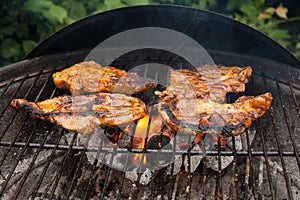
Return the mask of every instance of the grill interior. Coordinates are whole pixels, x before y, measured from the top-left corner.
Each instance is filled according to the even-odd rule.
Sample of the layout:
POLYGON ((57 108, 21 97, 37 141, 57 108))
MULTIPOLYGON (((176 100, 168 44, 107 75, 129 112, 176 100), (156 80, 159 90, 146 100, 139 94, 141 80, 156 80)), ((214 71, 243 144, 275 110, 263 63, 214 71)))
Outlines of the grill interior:
MULTIPOLYGON (((242 56, 221 52, 209 52, 217 64, 230 65, 251 65, 254 73, 244 94, 228 95, 228 101, 232 101, 240 95, 254 95, 270 91, 274 97, 272 108, 260 119, 254 122, 247 132, 241 136, 242 149, 236 149, 237 138, 231 137, 232 149, 223 149, 219 147, 207 150, 194 149, 190 152, 171 150, 174 157, 179 155, 180 159, 157 171, 146 173, 137 173, 135 180, 130 179, 126 173, 109 167, 101 162, 101 156, 110 154, 112 163, 115 155, 120 154, 128 155, 128 151, 124 149, 102 146, 101 142, 94 146, 79 145, 80 136, 76 133, 71 134, 60 128, 48 122, 33 119, 24 112, 11 108, 9 104, 13 98, 24 98, 30 101, 39 101, 68 93, 55 88, 51 76, 55 71, 62 69, 84 59, 85 53, 73 53, 42 57, 9 66, 1 70, 0 87, 0 194, 2 198, 27 198, 38 199, 42 197, 46 199, 87 199, 91 198, 110 199, 174 199, 178 198, 197 199, 294 199, 300 199, 300 161, 299 157, 300 147, 300 112, 299 108, 300 92, 300 70, 286 65, 262 59, 242 56), (193 165, 194 158, 204 155, 201 162, 193 165), (229 165, 223 170, 224 159, 232 159, 229 165), (145 184, 140 181, 150 175, 152 180, 145 184), (252 142, 253 131, 255 135, 252 142), (212 163, 216 166, 213 170, 212 163)), ((134 52, 134 54, 126 55, 113 63, 117 67, 125 69, 145 63, 159 63, 178 68, 185 68, 190 66, 185 60, 169 55, 164 57, 156 53, 134 52)), ((146 68, 142 76, 157 77, 150 68, 146 68)), ((152 149, 142 151, 132 150, 146 156, 146 152, 157 151, 152 149)))

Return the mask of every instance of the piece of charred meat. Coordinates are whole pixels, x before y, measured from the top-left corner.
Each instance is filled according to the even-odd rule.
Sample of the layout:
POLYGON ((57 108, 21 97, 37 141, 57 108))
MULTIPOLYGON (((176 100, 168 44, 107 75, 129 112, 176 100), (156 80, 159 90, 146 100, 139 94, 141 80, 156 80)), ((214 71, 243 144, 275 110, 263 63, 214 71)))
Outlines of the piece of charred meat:
POLYGON ((268 93, 257 96, 241 97, 232 104, 225 104, 225 98, 227 93, 232 92, 236 93, 245 91, 245 85, 252 74, 252 68, 249 66, 243 68, 235 66, 228 67, 213 65, 207 65, 193 70, 195 71, 184 69, 170 71, 170 79, 168 87, 162 92, 158 91, 154 92, 160 97, 159 109, 164 122, 168 128, 175 132, 179 132, 187 134, 201 134, 212 133, 224 136, 233 136, 241 134, 250 126, 253 121, 260 117, 270 108, 272 100, 272 95, 268 93))
POLYGON ((252 74, 252 67, 248 66, 241 68, 242 67, 232 66, 228 67, 217 65, 207 65, 197 68, 197 70, 200 74, 201 80, 205 81, 210 92, 210 99, 214 101, 220 102, 224 102, 225 97, 228 92, 238 93, 245 91, 245 84, 248 83, 248 79, 252 74))
POLYGON ((80 133, 84 136, 94 131, 98 126, 116 126, 125 125, 144 117, 146 113, 146 106, 140 99, 120 94, 98 93, 93 94, 76 96, 61 96, 35 103, 22 99, 14 99, 11 103, 11 107, 22 108, 32 116, 43 120, 47 120, 68 130, 72 131, 76 131, 80 133))
POLYGON ((155 93, 162 98, 167 98, 175 96, 179 99, 183 98, 194 99, 210 98, 211 100, 216 102, 223 103, 227 93, 232 92, 236 93, 245 91, 245 85, 248 81, 248 77, 252 76, 252 70, 250 66, 245 67, 243 68, 235 66, 227 67, 223 66, 211 65, 204 65, 206 66, 200 67, 193 71, 188 69, 172 70, 170 71, 170 75, 169 86, 163 92, 159 92, 155 93))
POLYGON ((159 104, 159 109, 163 119, 167 127, 176 132, 194 133, 195 131, 198 133, 205 133, 216 134, 224 136, 235 136, 243 133, 251 125, 253 121, 264 115, 266 111, 270 108, 272 100, 271 92, 256 96, 243 96, 237 99, 234 103, 230 104, 225 103, 221 104, 213 101, 207 98, 205 99, 184 99, 170 98, 164 101, 159 104))
POLYGON ((141 77, 135 72, 127 72, 123 70, 110 66, 102 66, 93 61, 87 62, 81 62, 59 72, 54 73, 52 77, 56 86, 61 89, 68 89, 72 95, 79 95, 87 93, 102 92, 114 93, 131 94, 136 94, 148 89, 156 87, 156 81, 152 79, 141 77))

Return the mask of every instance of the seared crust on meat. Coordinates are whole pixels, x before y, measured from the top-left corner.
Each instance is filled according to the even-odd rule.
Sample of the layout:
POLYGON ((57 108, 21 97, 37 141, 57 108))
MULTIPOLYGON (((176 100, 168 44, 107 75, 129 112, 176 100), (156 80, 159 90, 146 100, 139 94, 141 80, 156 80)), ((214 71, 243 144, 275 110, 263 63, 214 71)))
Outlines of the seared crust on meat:
POLYGON ((198 68, 194 71, 183 69, 170 71, 170 79, 169 86, 162 92, 154 92, 160 97, 159 110, 165 124, 168 128, 176 132, 195 134, 196 132, 220 134, 226 136, 231 136, 238 135, 244 132, 247 127, 249 127, 254 120, 260 117, 270 108, 272 100, 272 95, 268 93, 257 96, 240 97, 237 101, 232 104, 228 104, 224 103, 227 92, 232 92, 236 93, 245 91, 245 85, 252 74, 252 68, 249 66, 243 68, 235 66, 228 67, 213 65, 208 65, 198 68))
POLYGON ((54 73, 52 77, 56 86, 61 89, 69 89, 72 95, 78 95, 87 93, 102 92, 116 93, 129 94, 135 94, 156 86, 156 81, 152 79, 141 77, 135 72, 129 72, 109 66, 104 67, 93 61, 87 62, 81 62, 59 72, 54 73))
POLYGON ((227 93, 230 92, 237 93, 245 91, 245 84, 248 83, 248 79, 252 74, 252 69, 250 66, 242 67, 233 66, 227 67, 219 65, 207 65, 197 68, 197 70, 200 74, 201 80, 205 81, 210 92, 210 99, 219 102, 223 102, 227 93))
POLYGON ((201 67, 197 68, 197 70, 193 71, 187 69, 173 70, 170 71, 170 75, 169 86, 162 92, 156 92, 157 95, 162 98, 168 98, 175 95, 178 99, 185 98, 199 99, 209 97, 212 101, 216 102, 223 103, 227 93, 232 92, 236 93, 245 91, 245 85, 248 81, 248 77, 252 76, 252 70, 250 66, 247 66, 243 68, 235 66, 228 67, 215 65, 206 65, 201 67))
POLYGON ((222 104, 214 102, 209 99, 181 99, 171 98, 159 104, 159 109, 163 119, 167 127, 174 131, 194 134, 193 131, 205 133, 219 134, 225 136, 235 136, 241 134, 251 125, 253 121, 264 115, 266 111, 270 108, 272 100, 271 92, 256 96, 243 96, 239 98, 232 104, 222 104))
POLYGON ((35 103, 22 99, 14 99, 11 103, 11 107, 23 108, 32 116, 43 120, 47 120, 68 130, 73 131, 77 131, 85 136, 89 133, 93 131, 99 126, 116 126, 130 123, 144 117, 146 113, 146 106, 140 99, 120 94, 98 93, 94 94, 77 96, 61 96, 35 103))

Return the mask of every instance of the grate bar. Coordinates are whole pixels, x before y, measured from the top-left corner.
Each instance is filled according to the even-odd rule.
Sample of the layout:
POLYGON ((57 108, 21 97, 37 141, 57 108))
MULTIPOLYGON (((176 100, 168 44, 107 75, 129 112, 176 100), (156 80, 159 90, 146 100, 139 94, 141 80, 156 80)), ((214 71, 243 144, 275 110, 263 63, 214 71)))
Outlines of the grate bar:
POLYGON ((222 169, 221 152, 220 154, 221 150, 221 148, 220 137, 218 137, 218 150, 217 148, 218 154, 218 167, 216 183, 215 193, 215 197, 218 199, 223 199, 222 182, 222 175, 221 177, 222 169))
MULTIPOLYGON (((264 136, 261 125, 260 120, 259 118, 258 120, 258 131, 261 137, 260 137, 262 142, 262 146, 264 155, 263 156, 266 164, 266 168, 268 180, 270 190, 272 198, 272 199, 276 199, 273 189, 273 183, 270 168, 271 170, 269 162, 268 155, 266 148, 266 144, 264 136)), ((265 76, 261 76, 263 77, 263 85, 265 89, 264 93, 265 91, 266 93, 267 85, 265 76)), ((254 87, 252 87, 253 89, 254 91, 254 87)))
POLYGON ((296 96, 294 92, 293 87, 296 87, 290 83, 289 85, 292 96, 293 101, 295 105, 298 117, 300 120, 300 110, 298 102, 296 98, 296 96))
POLYGON ((267 175, 269 184, 270 191, 271 193, 272 199, 276 199, 273 189, 272 184, 273 183, 271 174, 270 169, 269 158, 268 160, 267 154, 266 147, 265 149, 266 145, 265 140, 262 132, 262 128, 260 122, 259 124, 260 120, 258 120, 258 127, 259 131, 258 131, 261 137, 261 140, 262 142, 264 155, 263 155, 266 166, 267 175))
POLYGON ((2 196, 6 188, 8 183, 12 176, 18 164, 22 157, 28 146, 29 142, 33 136, 37 127, 36 125, 38 124, 35 124, 35 126, 31 132, 31 133, 25 145, 22 149, 16 160, 17 160, 14 165, 11 171, 6 179, 6 180, 2 186, 1 190, 0 191, 0 197, 2 196))
MULTIPOLYGON (((28 145, 31 139, 35 132, 37 123, 34 127, 34 128, 31 133, 21 152, 20 157, 19 155, 17 161, 13 167, 13 170, 9 173, 8 177, 5 182, 0 192, 0 196, 2 195, 11 177, 21 158, 21 157, 27 148, 28 145)), ((25 124, 26 119, 27 121, 27 116, 25 121, 23 121, 23 125, 20 128, 17 134, 14 138, 14 139, 13 143, 11 143, 9 148, 4 156, 1 160, 0 165, 2 165, 12 147, 18 136, 19 135, 22 128, 25 124)), ((26 93, 24 98, 26 98, 29 94, 32 89, 36 83, 39 77, 40 76, 37 76, 28 89, 26 93)), ((22 82, 14 93, 9 102, 14 98, 17 92, 19 91, 25 80, 24 78, 22 81, 22 82)), ((12 123, 13 120, 11 120, 11 121, 6 128, 6 129, 1 137, 2 138, 5 134, 8 129, 12 123)), ((6 106, 6 107, 1 114, 2 115, 5 111, 9 105, 9 103, 6 106)), ((15 111, 13 118, 14 119, 18 112, 19 111, 15 111)))
POLYGON ((31 198, 34 199, 35 199, 35 198, 42 183, 42 179, 43 180, 50 165, 50 164, 54 158, 54 155, 56 151, 63 134, 64 130, 62 129, 60 136, 57 140, 55 145, 52 151, 50 156, 48 158, 47 164, 45 166, 42 173, 41 174, 39 179, 38 180, 36 184, 36 186, 31 193, 31 198))
POLYGON ((237 152, 236 147, 235 138, 236 137, 232 136, 233 153, 233 158, 234 156, 233 163, 234 171, 233 180, 235 185, 236 199, 240 199, 240 191, 238 181, 238 176, 239 176, 237 164, 237 152))
POLYGON ((28 78, 28 75, 24 77, 19 85, 13 94, 12 94, 7 102, 7 103, 4 107, 3 105, 4 109, 0 112, 0 118, 1 118, 5 111, 8 107, 10 104, 10 103, 19 91, 27 78, 28 78))
MULTIPOLYGON (((11 151, 12 147, 14 147, 14 143, 15 144, 17 139, 21 132, 22 128, 22 126, 23 128, 28 118, 28 115, 27 115, 21 126, 16 132, 16 134, 12 140, 12 142, 7 143, 9 144, 9 148, 6 151, 4 155, 1 159, 0 162, 0 166, 2 166, 4 162, 7 157, 9 152, 11 151)), ((25 144, 19 147, 24 147, 26 144, 27 143, 22 143, 25 144)))
MULTIPOLYGON (((28 115, 26 115, 26 117, 22 124, 17 132, 17 134, 15 135, 11 144, 6 152, 0 162, 0 166, 2 166, 2 165, 13 145, 18 137, 28 118, 28 115)), ((36 83, 39 77, 38 75, 35 80, 31 86, 26 93, 24 98, 28 98, 27 97, 32 89, 36 83)), ((47 82, 45 82, 42 88, 37 96, 35 100, 36 101, 38 100, 42 92, 45 88, 45 86, 47 82)), ((40 146, 38 152, 41 150, 41 146, 45 143, 46 140, 44 140, 40 146)), ((48 81, 50 78, 51 77, 48 77, 48 81)), ((45 134, 48 135, 48 132, 45 134)), ((18 196, 18 192, 20 192, 19 190, 17 193, 18 196)), ((27 170, 28 174, 29 174, 30 170, 29 173, 27 170)), ((34 164, 32 163, 31 163, 32 165, 34 164)), ((18 112, 17 110, 16 113, 18 112)), ((25 182, 26 178, 24 181, 25 182)), ((22 188, 17 188, 20 189, 22 188)), ((35 157, 34 159, 36 159, 35 157)), ((47 139, 47 136, 46 137, 47 139)))
MULTIPOLYGON (((205 194, 206 194, 206 190, 207 176, 207 158, 204 156, 203 161, 203 178, 200 184, 202 185, 202 193, 205 194)), ((207 155, 206 146, 206 141, 204 138, 203 142, 204 150, 204 155, 206 155, 207 155)))
MULTIPOLYGON (((262 151, 253 151, 249 152, 245 151, 237 151, 235 156, 249 156, 250 153, 252 156, 264 156, 264 152, 262 151)), ((193 156, 194 155, 200 155, 198 154, 209 156, 217 156, 219 152, 215 151, 199 151, 193 150, 189 153, 193 156)), ((71 146, 65 145, 58 145, 57 149, 60 150, 68 150, 71 148, 71 150, 79 151, 83 151, 85 147, 79 146, 75 146, 69 147, 71 146)), ((115 151, 117 153, 127 153, 128 151, 127 149, 123 148, 119 148, 115 150, 112 148, 109 148, 105 147, 101 149, 103 153, 104 152, 111 153, 115 151)), ((294 152, 286 151, 281 151, 282 156, 285 157, 294 157, 295 153, 294 152)), ((267 156, 276 157, 280 155, 278 151, 267 151, 266 154, 267 156)), ((234 152, 232 151, 220 151, 220 155, 223 156, 234 156, 234 152)), ((55 146, 55 144, 44 144, 41 148, 48 149, 53 149, 55 146)), ((186 151, 182 150, 177 150, 173 153, 176 155, 186 155, 187 153, 186 151)), ((17 142, 12 145, 14 147, 23 147, 27 144, 23 142, 17 142)), ((86 147, 87 151, 96 152, 99 150, 99 147, 86 147)), ((40 143, 30 143, 29 142, 28 147, 33 148, 39 148, 40 143)), ((160 151, 161 154, 165 154, 163 153, 169 154, 174 152, 171 150, 165 149, 160 151)), ((0 142, 0 146, 10 146, 12 142, 0 142)), ((132 149, 131 152, 134 153, 142 153, 144 152, 140 149, 132 149)), ((148 149, 147 152, 150 153, 157 153, 157 150, 152 149, 148 149)), ((300 151, 298 151, 299 155, 300 151)))
MULTIPOLYGON (((67 196, 67 199, 69 199, 71 195, 72 191, 74 187, 75 183, 76 182, 79 175, 79 172, 81 164, 83 160, 84 154, 85 156, 86 149, 85 147, 83 151, 81 151, 81 153, 80 158, 78 162, 77 167, 72 180, 67 196)), ((84 147, 88 146, 89 141, 91 137, 90 135, 89 135, 84 146, 84 147)))
MULTIPOLYGON (((300 164, 299 153, 297 152, 297 148, 296 143, 294 138, 296 137, 291 135, 293 134, 292 133, 290 125, 287 120, 286 118, 286 124, 287 122, 290 137, 292 141, 292 144, 294 149, 295 155, 299 170, 300 172, 300 164)), ((293 91, 291 83, 290 86, 289 84, 290 88, 290 89, 292 96, 293 101, 295 105, 298 117, 300 120, 300 112, 298 102, 296 98, 295 93, 293 91)), ((285 109, 284 110, 284 114, 287 115, 287 113, 285 109)))
MULTIPOLYGON (((17 88, 14 93, 13 93, 8 101, 8 102, 4 107, 2 111, 0 113, 0 118, 1 118, 6 110, 10 104, 10 103, 12 100, 16 95, 24 83, 25 82, 25 78, 23 79, 22 80, 22 81, 17 88)), ((0 138, 2 138, 1 136, 0 138)))
POLYGON ((278 89, 279 97, 280 101, 282 110, 283 110, 285 122, 286 123, 289 136, 292 143, 293 148, 295 153, 296 160, 298 165, 299 171, 300 169, 300 165, 299 156, 297 152, 297 148, 296 143, 294 138, 296 137, 292 135, 292 132, 290 124, 288 119, 288 115, 284 104, 283 101, 281 93, 282 93, 279 85, 278 81, 276 81, 277 91, 278 89))
MULTIPOLYGON (((59 181, 61 177, 64 167, 66 164, 68 156, 70 153, 73 145, 78 134, 76 132, 73 136, 72 140, 69 146, 69 148, 65 155, 64 154, 64 158, 61 166, 58 172, 55 177, 55 180, 54 185, 50 193, 50 199, 53 199, 54 193, 57 187, 59 181)), ((47 193, 47 191, 44 192, 47 193)))
MULTIPOLYGON (((11 79, 7 82, 5 87, 2 91, 0 97, 1 98, 7 90, 12 83, 14 79, 13 78, 11 79)), ((4 86, 4 85, 3 84, 3 86, 4 86)))
POLYGON ((125 179, 126 172, 125 172, 128 166, 129 162, 129 152, 128 150, 125 163, 124 168, 125 169, 122 174, 121 180, 118 191, 117 196, 117 198, 118 200, 121 199, 122 195, 122 192, 125 179))
MULTIPOLYGON (((108 170, 106 174, 104 185, 104 186, 101 193, 100 199, 103 200, 104 198, 105 191, 107 190, 111 177, 112 172, 112 168, 108 168, 108 170)), ((110 157, 110 161, 109 165, 111 166, 113 162, 114 158, 114 157, 116 154, 116 149, 114 146, 113 151, 114 149, 112 156, 110 157)))
MULTIPOLYGON (((6 85, 13 83, 19 82, 21 80, 29 78, 32 78, 38 75, 43 75, 48 73, 52 74, 54 70, 52 69, 48 69, 46 70, 40 70, 39 72, 31 73, 27 74, 22 76, 16 77, 11 80, 0 83, 0 88, 5 86, 6 88, 5 84, 6 85)), ((64 68, 65 67, 60 67, 62 68, 56 68, 55 71, 58 70, 60 70, 64 68)))
POLYGON ((42 71, 40 71, 36 73, 34 74, 36 75, 32 76, 28 75, 28 74, 21 79, 22 80, 20 84, 16 90, 10 98, 8 102, 4 107, 5 108, 1 111, 0 115, 0 119, 1 118, 5 111, 8 107, 15 96, 20 89, 23 84, 24 83, 26 79, 33 77, 35 77, 35 79, 28 90, 27 91, 24 97, 25 98, 27 98, 29 94, 35 85, 37 81, 42 74, 42 71))
POLYGON ((12 199, 17 199, 20 192, 28 176, 31 171, 38 156, 42 148, 41 148, 44 143, 45 143, 48 136, 50 132, 51 131, 46 131, 46 133, 40 145, 40 146, 34 156, 30 164, 22 178, 20 183, 19 184, 15 193, 16 194, 14 198, 12 199))
MULTIPOLYGON (((6 103, 5 109, 1 112, 0 117, 1 118, 5 111, 8 107, 10 104, 10 103, 20 89, 23 84, 25 80, 24 78, 21 83, 17 89, 11 97, 7 104, 6 103)), ((16 116, 19 112, 19 110, 15 110, 13 115, 12 116, 12 120, 10 120, 10 121, 6 127, 3 133, 0 137, 0 141, 1 141, 7 131, 13 122, 16 116)), ((24 94, 24 98, 27 98, 31 91, 34 87, 36 83, 40 76, 40 73, 38 77, 37 75, 35 79, 32 83, 28 89, 25 95, 24 94)), ((22 129, 25 124, 25 121, 22 126, 19 128, 22 129)), ((27 121, 27 118, 26 119, 27 121)))
POLYGON ((273 109, 271 106, 270 111, 270 113, 272 121, 272 124, 274 129, 274 133, 276 141, 276 143, 282 166, 282 167, 284 174, 284 178, 286 183, 289 199, 293 199, 292 192, 291 193, 291 188, 286 168, 285 163, 283 156, 282 151, 280 147, 280 143, 279 139, 278 132, 276 125, 275 118, 273 113, 273 109))
POLYGON ((84 195, 84 198, 83 199, 87 200, 89 198, 89 194, 92 186, 94 185, 95 179, 96 178, 94 178, 97 167, 98 161, 99 163, 99 158, 103 143, 103 141, 102 139, 100 143, 99 141, 99 147, 94 161, 93 166, 92 172, 89 181, 87 185, 87 189, 84 191, 86 191, 84 195))
MULTIPOLYGON (((142 155, 141 160, 138 167, 138 172, 140 172, 144 164, 144 160, 146 155, 145 154, 147 151, 147 139, 149 136, 150 127, 152 116, 153 109, 150 109, 149 115, 149 119, 147 128, 145 137, 144 146, 142 150, 142 155)), ((136 183, 136 188, 134 188, 138 191, 140 191, 140 181, 142 174, 143 173, 138 173, 138 175, 136 183)), ((133 199, 138 199, 138 192, 133 194, 133 199)), ((154 99, 154 97, 152 100, 153 103, 154 99)), ((146 71, 145 72, 146 74, 146 71)), ((157 76, 157 73, 156 74, 157 76)), ((156 79, 157 81, 157 78, 156 79)), ((159 153, 159 150, 158 151, 159 153)))
MULTIPOLYGON (((186 195, 186 199, 191 199, 191 194, 190 190, 191 192, 192 182, 191 167, 191 158, 190 151, 188 151, 187 156, 187 185, 185 191, 186 195)), ((190 138, 189 139, 190 141, 190 138)))
POLYGON ((256 180, 255 182, 254 171, 254 165, 252 159, 251 151, 252 151, 251 149, 249 135, 247 131, 245 133, 246 137, 247 149, 249 153, 248 159, 249 159, 250 175, 251 175, 252 183, 253 189, 252 187, 253 195, 254 199, 258 199, 257 195, 256 180))
MULTIPOLYGON (((173 176, 174 172, 174 162, 173 162, 170 167, 170 173, 172 176, 170 178, 169 184, 168 189, 169 187, 168 194, 168 198, 170 199, 174 199, 175 197, 175 196, 177 189, 177 181, 174 180, 178 179, 178 175, 173 176)), ((175 160, 176 142, 176 137, 174 137, 172 148, 172 160, 175 160)))
MULTIPOLYGON (((274 133, 276 142, 277 150, 279 154, 280 159, 283 171, 284 178, 286 183, 287 191, 289 199, 293 199, 290 182, 289 181, 289 176, 288 178, 285 162, 283 156, 283 154, 280 145, 280 141, 278 131, 276 124, 273 108, 272 105, 269 111, 273 128, 274 133)), ((279 98, 281 107, 283 105, 282 100, 283 99, 279 98)), ((275 82, 276 86, 279 82, 276 78, 275 82)), ((265 89, 267 89, 266 83, 264 78, 265 89)), ((277 87, 277 91, 279 94, 279 96, 281 96, 280 93, 277 87)))

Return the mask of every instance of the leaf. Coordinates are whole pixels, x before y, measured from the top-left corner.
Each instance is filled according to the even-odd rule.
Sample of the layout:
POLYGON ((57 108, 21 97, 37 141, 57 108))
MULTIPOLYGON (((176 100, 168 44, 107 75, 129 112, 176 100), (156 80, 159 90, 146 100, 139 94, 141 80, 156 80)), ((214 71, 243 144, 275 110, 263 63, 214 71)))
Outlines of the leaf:
POLYGON ((71 19, 78 20, 84 18, 86 15, 86 9, 82 3, 78 2, 76 3, 68 4, 69 8, 68 9, 69 16, 71 19))
POLYGON ((14 40, 10 38, 7 38, 3 40, 0 46, 0 51, 1 57, 5 58, 6 59, 11 59, 19 55, 21 51, 19 50, 21 49, 20 44, 15 41, 14 40))
POLYGON ((269 19, 273 16, 271 14, 262 12, 260 13, 259 14, 258 18, 259 20, 264 19, 269 19))
POLYGON ((265 9, 264 10, 264 11, 259 13, 258 19, 260 20, 263 19, 271 19, 276 10, 274 7, 269 7, 265 9))
POLYGON ((12 35, 15 31, 15 27, 11 26, 7 26, 9 27, 5 27, 0 30, 0 33, 4 35, 12 35))
POLYGON ((253 0, 245 0, 241 1, 235 0, 229 0, 227 1, 226 10, 229 11, 240 10, 241 6, 244 4, 248 4, 249 5, 253 4, 253 0))
POLYGON ((248 18, 250 21, 254 22, 258 20, 257 18, 259 14, 259 12, 256 7, 253 6, 255 5, 249 4, 244 4, 240 9, 248 18))
POLYGON ((122 2, 127 5, 131 6, 138 5, 148 5, 149 4, 149 0, 123 0, 122 2))
POLYGON ((64 20, 67 16, 67 12, 63 7, 55 5, 52 5, 49 10, 43 11, 42 13, 49 21, 53 23, 58 22, 62 24, 64 20))
POLYGON ((282 3, 280 3, 280 4, 276 9, 276 13, 280 18, 287 19, 287 17, 288 9, 282 5, 282 3))
MULTIPOLYGON (((258 9, 266 7, 265 6, 266 0, 251 0, 253 1, 249 3, 251 4, 258 9)), ((244 3, 243 0, 242 2, 244 3)))
POLYGON ((204 9, 205 8, 207 3, 206 0, 203 0, 198 2, 198 7, 202 9, 204 9))
POLYGON ((264 13, 273 14, 275 13, 276 9, 273 7, 269 7, 265 9, 264 12, 264 13))
POLYGON ((300 51, 296 51, 294 54, 294 56, 298 58, 300 61, 300 51))
POLYGON ((274 30, 270 30, 267 34, 268 36, 276 41, 280 44, 285 47, 287 46, 286 40, 291 39, 291 36, 287 30, 281 29, 272 29, 274 30))
POLYGON ((107 10, 110 10, 123 7, 127 6, 120 1, 122 0, 104 0, 104 4, 105 4, 107 10))
POLYGON ((38 43, 32 40, 23 40, 22 42, 22 46, 25 53, 26 54, 30 52, 37 44, 38 43))
POLYGON ((64 21, 66 24, 66 25, 74 23, 76 20, 73 19, 69 17, 66 17, 64 20, 64 21))
POLYGON ((51 1, 45 0, 28 0, 28 1, 24 3, 23 9, 27 11, 36 12, 42 12, 43 10, 47 10, 53 5, 54 5, 51 1))

